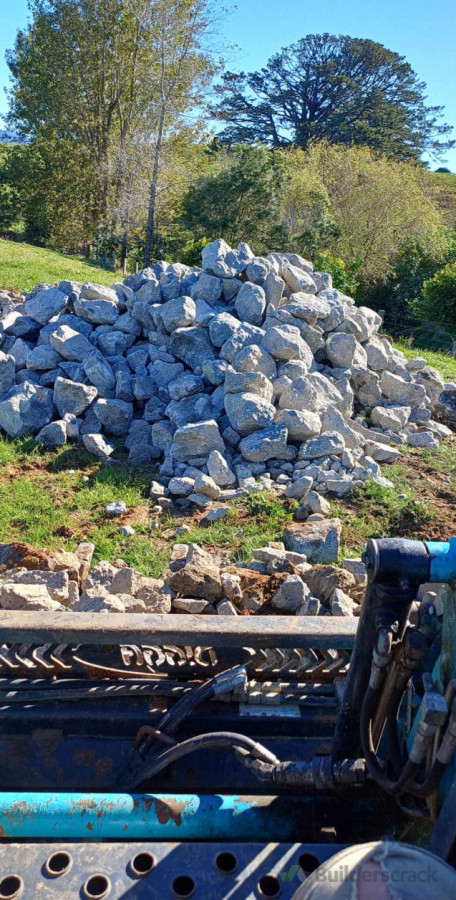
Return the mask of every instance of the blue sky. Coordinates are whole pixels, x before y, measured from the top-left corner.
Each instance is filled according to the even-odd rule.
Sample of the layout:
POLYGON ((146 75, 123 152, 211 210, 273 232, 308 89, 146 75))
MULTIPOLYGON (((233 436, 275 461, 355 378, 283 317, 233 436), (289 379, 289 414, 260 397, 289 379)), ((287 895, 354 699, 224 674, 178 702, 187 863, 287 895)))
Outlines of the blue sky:
MULTIPOLYGON (((237 45, 238 50, 229 53, 229 68, 246 70, 261 68, 275 51, 307 34, 326 32, 373 39, 404 55, 427 86, 429 104, 445 106, 445 120, 456 128, 456 3, 452 0, 442 0, 434 5, 427 0, 322 0, 317 3, 298 0, 237 0, 237 5, 222 23, 221 30, 226 43, 237 45)), ((8 85, 8 72, 4 59, 5 50, 13 44, 16 30, 27 22, 27 0, 0 0, 0 113, 5 111, 7 104, 3 88, 8 85)), ((456 173, 456 148, 447 154, 447 165, 456 173)))

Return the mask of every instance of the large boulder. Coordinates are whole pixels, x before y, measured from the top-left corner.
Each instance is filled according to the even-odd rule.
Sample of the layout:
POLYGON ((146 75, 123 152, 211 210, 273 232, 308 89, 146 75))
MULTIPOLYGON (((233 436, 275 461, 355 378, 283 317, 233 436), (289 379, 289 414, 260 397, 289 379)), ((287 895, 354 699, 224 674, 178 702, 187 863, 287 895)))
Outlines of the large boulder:
POLYGON ((93 345, 84 334, 75 330, 67 325, 60 325, 50 336, 49 340, 52 348, 58 352, 60 356, 67 360, 76 361, 83 361, 89 353, 93 351, 93 345))
POLYGON ((170 352, 176 357, 184 362, 191 370, 201 366, 205 362, 214 358, 215 352, 210 339, 209 333, 207 329, 196 326, 195 327, 179 328, 173 331, 170 342, 170 352))
POLYGON ((120 436, 126 436, 133 416, 133 405, 124 401, 112 399, 98 398, 94 404, 94 411, 97 418, 101 425, 108 433, 120 436))
POLYGON ((0 397, 2 397, 12 389, 15 383, 15 375, 16 363, 15 359, 12 355, 8 355, 0 351, 0 397))
POLYGON ((287 447, 287 440, 288 434, 287 429, 283 426, 272 425, 270 427, 256 431, 240 441, 239 450, 246 461, 258 463, 265 462, 270 459, 289 459, 291 448, 287 447))
POLYGON ((69 413, 79 416, 88 409, 98 395, 98 391, 95 386, 87 385, 59 377, 55 380, 54 391, 54 403, 59 413, 62 417, 69 413))
POLYGON ((264 428, 273 423, 275 415, 275 408, 271 403, 255 394, 248 392, 229 394, 225 394, 225 409, 232 428, 241 435, 248 435, 257 430, 264 428))
POLYGON ((74 308, 75 314, 91 324, 100 325, 113 325, 119 317, 119 308, 116 301, 105 299, 99 299, 89 300, 82 299, 74 301, 74 308))
POLYGON ((50 287, 37 292, 26 302, 25 307, 26 314, 43 326, 62 311, 67 305, 69 301, 69 297, 62 291, 54 287, 50 287))
POLYGON ((385 370, 382 374, 380 383, 382 393, 392 402, 403 405, 413 407, 419 406, 426 401, 426 391, 424 386, 411 381, 406 381, 399 376, 391 372, 385 370))
POLYGON ((46 388, 28 382, 24 382, 12 388, 0 401, 0 427, 11 437, 19 437, 27 433, 36 433, 51 421, 53 416, 53 392, 46 388))
POLYGON ((261 325, 266 307, 266 296, 263 288, 259 285, 246 282, 240 289, 236 297, 235 304, 236 311, 241 321, 245 321, 254 325, 261 325))
POLYGON ((287 549, 297 553, 305 554, 309 563, 333 563, 338 561, 340 536, 342 528, 340 520, 336 519, 323 520, 300 523, 292 523, 285 528, 283 539, 287 549))
POLYGON ((265 400, 269 403, 272 401, 273 393, 273 386, 269 380, 260 372, 243 372, 227 371, 224 385, 226 394, 250 393, 257 395, 265 400))
POLYGON ((286 360, 299 359, 305 362, 308 367, 312 366, 313 359, 313 355, 311 350, 307 343, 302 339, 299 328, 295 326, 287 324, 277 324, 267 329, 261 345, 274 359, 281 360, 286 360))
POLYGON ((305 441, 319 434, 321 430, 321 420, 317 413, 303 410, 300 411, 292 409, 281 409, 276 412, 275 419, 275 424, 283 426, 287 429, 289 441, 305 441))
POLYGON ((172 449, 173 458, 178 461, 185 462, 193 458, 207 457, 214 449, 222 453, 226 450, 216 420, 209 420, 195 424, 189 424, 179 428, 175 431, 172 449))
POLYGON ((196 545, 190 545, 187 554, 175 562, 175 571, 171 571, 165 580, 165 584, 179 597, 200 598, 210 601, 221 599, 223 592, 219 567, 213 561, 211 556, 196 545))

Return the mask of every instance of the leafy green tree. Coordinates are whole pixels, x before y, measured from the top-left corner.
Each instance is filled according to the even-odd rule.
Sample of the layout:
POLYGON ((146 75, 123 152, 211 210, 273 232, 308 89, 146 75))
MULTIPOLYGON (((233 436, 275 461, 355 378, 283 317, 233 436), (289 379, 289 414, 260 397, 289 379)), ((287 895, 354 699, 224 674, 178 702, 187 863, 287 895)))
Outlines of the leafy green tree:
MULTIPOLYGON (((37 168, 36 176, 43 175, 42 192, 48 187, 51 168, 56 189, 68 197, 67 171, 78 181, 82 195, 87 200, 87 181, 91 184, 88 221, 120 243, 125 257, 131 231, 148 221, 145 261, 149 263, 161 191, 167 187, 167 172, 174 167, 173 155, 177 136, 185 130, 184 115, 190 108, 195 126, 195 109, 202 103, 204 92, 215 70, 212 56, 205 49, 206 34, 211 22, 210 0, 29 0, 31 24, 18 34, 14 49, 7 55, 12 78, 8 124, 22 137, 39 145, 39 154, 46 159, 46 166, 37 168)), ((72 239, 74 245, 82 238, 78 222, 72 239)), ((73 209, 68 209, 69 223, 76 220, 73 209)), ((50 233, 48 227, 43 223, 42 234, 50 233)))
POLYGON ((414 301, 413 310, 420 321, 433 323, 438 326, 444 327, 446 331, 456 335, 456 261, 447 265, 430 279, 424 283, 422 290, 422 299, 414 301))
POLYGON ((363 281, 358 285, 357 294, 365 304, 377 310, 383 310, 385 327, 394 334, 405 334, 417 325, 417 308, 421 302, 423 294, 423 284, 428 281, 448 263, 456 261, 456 232, 449 229, 439 229, 434 242, 421 243, 417 240, 408 240, 404 242, 392 260, 388 271, 385 277, 370 283, 363 281))
POLYGON ((111 154, 114 134, 118 143, 120 118, 128 115, 128 93, 132 88, 131 80, 135 74, 131 63, 136 50, 134 24, 126 15, 122 0, 30 0, 31 22, 27 29, 18 33, 14 49, 6 55, 13 80, 8 123, 27 139, 50 142, 56 147, 58 141, 66 141, 69 153, 74 145, 77 154, 84 148, 93 181, 97 188, 97 203, 100 220, 107 215, 112 167, 117 168, 111 154))
POLYGON ((25 239, 31 243, 48 246, 68 252, 78 251, 88 234, 92 234, 97 222, 96 198, 91 177, 90 162, 82 148, 77 148, 65 141, 36 141, 15 145, 11 150, 8 172, 9 185, 17 197, 18 218, 22 220, 25 239))
POLYGON ((336 145, 325 142, 313 143, 302 156, 300 171, 303 180, 310 178, 320 181, 328 196, 330 214, 335 227, 333 235, 322 249, 328 249, 337 254, 349 265, 361 263, 360 280, 371 282, 387 277, 392 262, 402 244, 416 240, 429 247, 434 247, 439 238, 440 216, 433 200, 434 184, 432 175, 416 163, 399 162, 377 154, 366 147, 336 145))
POLYGON ((286 168, 282 158, 263 147, 252 147, 242 144, 231 148, 212 151, 207 173, 201 176, 190 188, 184 201, 183 218, 185 226, 193 231, 197 239, 205 237, 211 240, 221 236, 233 244, 243 240, 249 242, 257 252, 285 248, 287 241, 287 229, 279 220, 282 190, 287 177, 286 168))
POLYGON ((10 229, 20 219, 21 211, 20 196, 17 187, 13 182, 11 168, 12 155, 14 150, 12 146, 5 145, 0 144, 0 233, 3 233, 10 229))
POLYGON ((150 123, 153 127, 153 146, 148 196, 147 222, 144 261, 145 267, 150 265, 154 245, 160 177, 166 142, 170 140, 190 108, 193 112, 201 107, 205 92, 211 82, 216 70, 213 58, 207 48, 207 36, 214 20, 214 10, 209 0, 127 0, 127 4, 134 18, 149 44, 155 64, 146 76, 146 88, 153 99, 153 109, 149 109, 150 123))
POLYGON ((226 125, 221 137, 228 142, 261 142, 276 148, 293 143, 305 149, 315 139, 347 144, 363 144, 394 158, 417 159, 424 150, 440 151, 454 144, 445 139, 452 128, 440 123, 442 108, 426 106, 425 85, 402 56, 371 40, 325 34, 307 36, 276 53, 260 71, 248 73, 226 72, 218 89, 221 100, 215 111, 216 117, 226 125))

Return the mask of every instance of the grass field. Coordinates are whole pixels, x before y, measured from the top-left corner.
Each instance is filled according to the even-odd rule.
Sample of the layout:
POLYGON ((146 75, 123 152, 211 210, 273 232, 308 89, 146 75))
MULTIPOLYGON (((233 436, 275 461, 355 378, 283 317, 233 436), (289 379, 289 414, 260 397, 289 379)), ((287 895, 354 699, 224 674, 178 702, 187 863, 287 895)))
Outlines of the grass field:
POLYGON ((440 371, 445 381, 456 381, 456 359, 442 352, 423 350, 417 348, 409 347, 405 341, 398 341, 393 345, 398 349, 402 351, 407 358, 411 358, 419 356, 424 357, 428 365, 433 367, 440 371))
MULTIPOLYGON (((205 526, 203 511, 154 514, 148 494, 153 470, 133 473, 121 459, 118 466, 106 467, 78 448, 65 447, 55 452, 43 452, 29 439, 10 440, 3 437, 0 441, 0 542, 25 541, 35 546, 74 549, 81 540, 95 543, 95 560, 120 558, 147 575, 159 576, 168 564, 174 542, 199 543, 228 561, 248 561, 253 549, 281 539, 285 523, 291 519, 296 505, 295 501, 282 501, 261 492, 230 504, 229 515, 221 522, 205 526), (115 520, 107 519, 104 510, 106 503, 125 500, 128 513, 115 520), (119 525, 133 525, 137 534, 127 538, 118 533, 119 525), (176 536, 176 529, 184 523, 192 529, 184 535, 176 536)), ((358 556, 368 537, 403 536, 422 539, 444 539, 456 533, 456 439, 451 438, 442 443, 438 451, 429 452, 403 448, 403 455, 394 466, 383 466, 383 473, 394 483, 390 489, 371 482, 342 499, 331 501, 331 515, 339 515, 343 524, 341 556, 358 556)))
POLYGON ((69 256, 53 251, 32 246, 28 244, 2 240, 0 238, 0 288, 25 292, 32 290, 39 283, 55 284, 62 280, 72 280, 82 282, 90 281, 109 286, 117 280, 116 274, 112 272, 78 258, 69 256))
POLYGON ((78 448, 65 447, 55 452, 42 452, 30 438, 12 440, 0 437, 0 542, 25 541, 35 546, 74 549, 81 540, 95 543, 95 560, 121 558, 147 575, 158 576, 167 566, 174 541, 194 542, 216 548, 230 558, 250 559, 252 549, 266 544, 281 534, 285 522, 293 516, 294 501, 287 506, 263 495, 256 495, 231 505, 229 516, 223 521, 206 526, 200 524, 204 514, 198 510, 191 516, 163 514, 159 517, 151 513, 152 502, 148 496, 153 473, 151 469, 134 474, 122 460, 118 466, 103 466, 92 456, 78 448), (104 510, 105 504, 122 499, 127 505, 127 513, 119 519, 107 519, 104 510), (126 539, 118 531, 120 525, 131 524, 137 533, 126 539), (185 522, 192 530, 176 539, 176 529, 185 522))

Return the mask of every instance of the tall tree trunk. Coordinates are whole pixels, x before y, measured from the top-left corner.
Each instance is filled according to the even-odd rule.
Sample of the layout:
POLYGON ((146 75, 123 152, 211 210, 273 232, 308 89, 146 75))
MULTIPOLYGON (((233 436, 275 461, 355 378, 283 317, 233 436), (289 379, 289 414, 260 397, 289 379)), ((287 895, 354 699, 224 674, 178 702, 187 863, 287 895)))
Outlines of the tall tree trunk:
POLYGON ((150 187, 148 215, 144 261, 145 268, 150 267, 155 230, 156 202, 162 145, 166 112, 165 104, 162 104, 160 115, 155 152, 152 181, 150 187))

